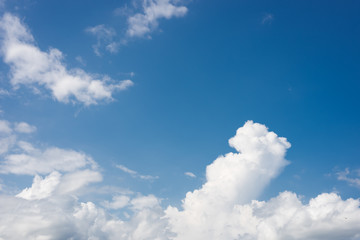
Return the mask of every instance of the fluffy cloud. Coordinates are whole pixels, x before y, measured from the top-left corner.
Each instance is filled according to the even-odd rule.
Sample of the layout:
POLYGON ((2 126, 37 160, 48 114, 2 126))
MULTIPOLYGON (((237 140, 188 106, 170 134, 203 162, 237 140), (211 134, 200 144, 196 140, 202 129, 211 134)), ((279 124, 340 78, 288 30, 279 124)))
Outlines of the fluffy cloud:
POLYGON ((59 186, 61 174, 55 171, 45 178, 43 179, 41 176, 37 175, 34 178, 32 186, 23 190, 18 194, 15 196, 25 199, 30 200, 43 199, 51 196, 58 184, 59 186))
POLYGON ((128 24, 127 35, 131 37, 141 37, 147 34, 158 27, 158 20, 162 18, 169 19, 173 17, 180 17, 184 16, 187 12, 187 8, 184 6, 176 6, 172 0, 143 0, 143 13, 138 13, 128 18, 128 24))
MULTIPOLYGON (((242 127, 238 129, 235 136, 229 140, 229 144, 236 149, 238 153, 229 153, 216 159, 206 170, 206 181, 202 187, 186 194, 181 210, 171 206, 164 209, 161 205, 161 200, 153 195, 142 195, 129 192, 113 196, 111 201, 102 201, 103 209, 93 202, 77 200, 75 192, 90 183, 101 181, 101 175, 88 164, 84 167, 72 169, 67 172, 52 172, 46 177, 35 175, 32 186, 23 190, 16 196, 0 195, 0 239, 122 239, 126 240, 143 239, 172 240, 195 239, 225 240, 229 239, 250 240, 311 240, 360 239, 360 199, 342 200, 340 196, 334 193, 323 193, 304 203, 295 193, 285 192, 267 201, 257 201, 256 198, 271 180, 277 176, 288 163, 284 157, 290 145, 287 140, 270 131, 263 125, 249 121, 242 127), (121 216, 109 211, 119 210, 121 216)), ((31 152, 34 147, 23 143, 22 150, 31 152)), ((129 173, 135 174, 136 172, 126 168, 129 173)))
POLYGON ((226 220, 228 216, 232 211, 235 204, 245 204, 256 198, 261 193, 263 189, 288 163, 284 158, 286 151, 290 146, 286 139, 278 136, 274 132, 269 132, 265 126, 248 120, 243 127, 238 129, 235 136, 229 140, 229 144, 236 149, 239 153, 229 153, 224 156, 220 156, 211 164, 206 168, 206 183, 199 189, 192 192, 188 192, 183 202, 183 211, 170 207, 167 211, 173 226, 179 234, 178 239, 220 239, 228 224, 226 220))
POLYGON ((79 102, 87 105, 96 104, 100 101, 108 100, 112 100, 112 93, 116 90, 123 90, 134 84, 129 80, 127 80, 116 83, 107 76, 101 76, 87 73, 83 70, 78 68, 72 69, 68 69, 63 62, 63 54, 58 49, 52 48, 47 52, 42 51, 37 47, 33 37, 29 30, 20 22, 19 18, 6 12, 0 21, 0 28, 2 41, 0 50, 3 57, 4 62, 10 66, 11 83, 16 89, 21 85, 25 85, 39 91, 38 87, 43 87, 51 91, 53 97, 57 100, 64 103, 73 102, 79 102))
POLYGON ((360 201, 352 199, 344 201, 336 194, 322 194, 310 200, 309 204, 303 204, 296 194, 288 192, 280 193, 278 197, 272 199, 267 202, 260 202, 255 200, 265 186, 269 184, 272 179, 277 176, 288 163, 285 159, 285 154, 290 145, 285 138, 279 137, 274 133, 270 131, 263 125, 248 121, 244 126, 238 129, 235 136, 229 140, 229 144, 240 153, 229 153, 220 157, 207 167, 206 172, 207 181, 200 189, 187 193, 180 210, 171 206, 166 209, 166 216, 169 222, 170 228, 176 235, 173 239, 179 240, 192 239, 232 239, 261 240, 282 239, 286 240, 295 239, 360 239, 358 226, 360 222, 360 201))

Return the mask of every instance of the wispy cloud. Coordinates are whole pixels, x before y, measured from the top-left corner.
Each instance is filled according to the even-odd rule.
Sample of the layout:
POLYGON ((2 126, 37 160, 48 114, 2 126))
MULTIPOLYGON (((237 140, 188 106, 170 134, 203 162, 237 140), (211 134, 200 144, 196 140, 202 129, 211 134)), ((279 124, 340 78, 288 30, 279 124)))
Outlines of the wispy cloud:
POLYGON ((274 18, 273 14, 270 14, 268 13, 264 15, 262 19, 262 22, 260 23, 265 24, 271 24, 273 22, 274 18))
POLYGON ((189 177, 194 178, 196 178, 196 175, 194 173, 190 172, 185 172, 184 174, 189 177))
POLYGON ((79 68, 68 69, 63 62, 63 54, 58 49, 52 48, 47 52, 42 51, 37 47, 33 37, 28 29, 20 22, 19 18, 13 15, 7 13, 0 19, 0 28, 2 39, 0 49, 4 62, 10 66, 11 83, 14 88, 18 88, 22 85, 36 89, 38 93, 41 92, 39 88, 40 87, 50 90, 53 97, 58 101, 66 103, 70 102, 77 103, 81 103, 85 105, 97 104, 101 101, 105 100, 109 101, 113 100, 112 93, 117 90, 123 90, 133 85, 132 80, 126 80, 118 82, 111 79, 107 76, 103 76, 96 74, 90 74, 79 68))
POLYGON ((86 66, 86 62, 85 61, 81 56, 78 56, 74 59, 77 61, 78 61, 81 65, 86 66))
POLYGON ((163 18, 168 19, 175 17, 182 17, 187 13, 188 9, 184 6, 176 6, 175 1, 167 0, 144 0, 142 5, 143 9, 142 13, 138 13, 128 18, 128 24, 127 35, 131 37, 141 37, 149 33, 157 28, 159 24, 158 21, 163 18))
POLYGON ((10 94, 11 93, 7 90, 0 88, 0 96, 9 96, 10 94))
POLYGON ((359 169, 354 171, 351 173, 349 169, 347 168, 343 171, 341 171, 336 173, 337 177, 338 180, 347 182, 349 185, 354 186, 360 188, 360 171, 359 169), (351 177, 352 176, 354 177, 351 177))
POLYGON ((117 53, 120 47, 127 44, 129 40, 138 37, 144 37, 151 38, 150 33, 154 31, 158 28, 160 19, 170 19, 176 17, 182 17, 186 15, 188 8, 180 3, 183 1, 173 0, 142 0, 141 6, 139 8, 137 0, 132 2, 131 6, 125 4, 122 8, 117 8, 112 12, 116 16, 121 16, 126 17, 127 27, 123 36, 117 36, 116 30, 103 24, 102 24, 87 28, 84 30, 97 38, 97 42, 92 46, 96 55, 101 56, 103 49, 111 53, 117 53))
POLYGON ((106 25, 101 24, 93 27, 89 27, 84 30, 96 37, 97 41, 97 42, 93 47, 94 51, 96 55, 101 56, 101 50, 100 52, 101 47, 105 45, 105 49, 112 53, 116 53, 118 49, 117 45, 118 45, 115 41, 114 43, 114 38, 116 35, 116 31, 112 28, 104 26, 106 25))
POLYGON ((145 180, 154 180, 159 178, 158 176, 144 175, 142 175, 137 172, 126 167, 122 165, 116 165, 116 167, 126 173, 130 174, 133 178, 137 178, 145 180))

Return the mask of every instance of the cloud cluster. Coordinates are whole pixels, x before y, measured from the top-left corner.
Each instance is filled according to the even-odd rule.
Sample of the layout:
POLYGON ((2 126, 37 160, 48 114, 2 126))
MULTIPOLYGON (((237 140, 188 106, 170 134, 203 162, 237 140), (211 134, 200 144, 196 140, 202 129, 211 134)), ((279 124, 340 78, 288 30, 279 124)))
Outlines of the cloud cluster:
POLYGON ((17 89, 21 84, 32 88, 35 92, 39 92, 39 86, 51 91, 52 96, 57 100, 64 103, 73 102, 78 102, 87 105, 95 104, 105 100, 112 100, 113 91, 126 89, 134 83, 130 80, 125 80, 116 83, 107 76, 102 76, 94 74, 90 74, 79 68, 68 69, 63 62, 63 54, 57 49, 51 48, 46 52, 40 50, 36 44, 32 35, 28 29, 20 22, 19 18, 6 12, 0 21, 1 40, 0 51, 4 62, 10 66, 10 70, 11 84, 17 89))
MULTIPOLYGON (((51 164, 53 170, 33 171, 35 175, 32 186, 24 189, 15 196, 0 194, 0 239, 117 239, 132 240, 139 239, 176 240, 195 239, 226 240, 230 239, 247 240, 311 240, 360 239, 360 199, 342 200, 340 196, 334 193, 322 193, 305 204, 295 193, 284 192, 267 201, 257 201, 256 198, 272 179, 276 177, 289 162, 285 159, 285 154, 290 145, 287 140, 270 131, 263 125, 250 121, 238 129, 235 136, 229 140, 229 144, 236 149, 238 153, 230 153, 219 157, 206 168, 206 181, 200 188, 186 194, 181 209, 170 206, 163 208, 160 199, 153 195, 145 195, 130 193, 114 194, 111 200, 105 200, 100 203, 103 207, 93 202, 81 201, 76 197, 81 187, 92 182, 101 181, 101 174, 96 170, 95 163, 83 158, 72 158, 76 164, 70 169, 59 167, 63 159, 56 159, 59 165, 51 164), (42 177, 40 172, 47 175, 42 177)), ((14 133, 13 124, 0 120, 0 133, 5 137, 14 133)), ((39 166, 46 163, 42 154, 33 156, 39 166)), ((32 147, 26 146, 19 150, 27 154, 32 147)), ((135 171, 123 167, 127 172, 135 174, 135 171)), ((20 141, 16 140, 12 146, 18 145, 20 141)), ((69 160, 65 160, 70 165, 69 160)))

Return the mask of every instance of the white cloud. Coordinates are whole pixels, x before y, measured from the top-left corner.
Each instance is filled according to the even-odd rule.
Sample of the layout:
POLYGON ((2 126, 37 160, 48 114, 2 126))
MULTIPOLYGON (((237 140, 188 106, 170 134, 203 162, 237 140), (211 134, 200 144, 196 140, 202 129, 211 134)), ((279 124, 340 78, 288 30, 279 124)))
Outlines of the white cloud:
POLYGON ((220 156, 211 164, 206 169, 206 183, 199 189, 192 192, 188 192, 183 202, 183 211, 179 211, 175 208, 170 207, 167 211, 169 215, 174 227, 179 234, 179 239, 220 239, 218 235, 226 228, 226 223, 225 219, 227 212, 231 211, 235 204, 245 204, 256 198, 269 183, 288 163, 284 158, 286 151, 290 146, 286 139, 278 136, 273 132, 269 132, 265 126, 251 121, 247 121, 244 126, 238 129, 235 136, 229 140, 229 144, 236 149, 239 153, 229 153, 224 156, 220 156), (205 225, 204 220, 208 221, 205 225))
POLYGON ((41 176, 37 175, 34 178, 32 186, 29 188, 24 189, 23 191, 16 195, 18 197, 29 200, 35 200, 47 198, 51 196, 53 192, 60 182, 60 180, 61 174, 55 171, 56 172, 53 172, 48 176, 43 179, 41 176))
MULTIPOLYGON (((0 120, 0 154, 2 154, 2 158, 0 162, 0 173, 5 174, 13 174, 34 175, 48 174, 54 171, 67 172, 72 172, 80 169, 87 168, 94 170, 98 168, 96 162, 89 156, 83 153, 68 149, 63 149, 55 147, 49 147, 42 149, 35 147, 30 143, 22 140, 14 132, 27 133, 31 133, 35 131, 36 127, 32 126, 25 122, 15 123, 11 123, 5 120, 0 120)), ((38 177, 36 183, 39 183, 41 179, 38 177)))
POLYGON ((65 194, 75 192, 91 183, 99 182, 102 181, 102 175, 97 171, 87 169, 85 170, 81 170, 70 173, 67 174, 63 176, 61 183, 59 186, 58 192, 61 194, 65 194))
POLYGON ((15 125, 14 130, 20 133, 31 133, 36 131, 37 129, 36 127, 28 124, 29 123, 23 122, 19 122, 21 123, 15 123, 15 125))
POLYGON ((119 196, 115 196, 113 197, 111 202, 107 201, 104 201, 103 205, 107 208, 112 209, 119 209, 123 208, 129 204, 130 200, 129 196, 121 195, 119 196))
POLYGON ((184 6, 178 6, 174 4, 174 1, 168 0, 143 0, 143 13, 138 13, 128 18, 128 24, 127 35, 131 37, 141 37, 149 33, 158 27, 158 20, 163 18, 168 19, 175 17, 182 17, 187 13, 188 9, 184 6))
POLYGON ((196 175, 194 173, 190 172, 187 172, 183 173, 187 176, 188 176, 192 178, 196 178, 196 175))
POLYGON ((124 172, 129 174, 134 178, 139 178, 145 180, 154 180, 159 178, 158 176, 144 175, 142 175, 137 172, 126 167, 122 165, 116 165, 116 167, 124 172))
POLYGON ((338 180, 344 181, 353 186, 360 188, 360 170, 354 171, 356 173, 357 177, 349 177, 351 174, 348 168, 347 168, 343 171, 341 171, 336 174, 338 180))
POLYGON ((19 147, 24 151, 20 153, 9 154, 4 157, 4 161, 0 165, 0 173, 22 174, 26 175, 47 174, 53 172, 53 171, 70 172, 87 166, 96 167, 96 163, 90 157, 83 153, 77 152, 73 150, 68 150, 55 147, 51 147, 41 150, 33 148, 31 144, 23 144, 19 147), (25 149, 26 146, 29 149, 25 149))
POLYGON ((72 69, 68 69, 63 62, 63 55, 58 49, 52 48, 47 52, 42 51, 37 47, 33 37, 28 29, 20 22, 19 18, 6 12, 0 21, 0 27, 2 39, 1 44, 1 54, 5 63, 10 66, 11 84, 16 88, 23 85, 37 89, 37 87, 43 87, 51 91, 52 95, 56 100, 66 103, 71 102, 75 103, 78 102, 86 105, 97 104, 101 101, 108 100, 112 100, 112 93, 116 90, 122 90, 130 86, 131 81, 114 83, 109 77, 90 74, 79 68, 72 69))
MULTIPOLYGON (((342 200, 340 196, 334 193, 322 193, 305 204, 295 193, 285 192, 267 201, 259 201, 255 200, 265 186, 276 177, 287 163, 284 156, 290 145, 285 138, 278 137, 275 133, 271 132, 263 125, 249 121, 242 127, 238 129, 235 136, 229 142, 239 153, 229 153, 216 159, 206 170, 206 181, 202 187, 186 194, 182 210, 175 207, 162 208, 160 199, 153 195, 139 195, 131 198, 132 193, 114 195, 111 202, 101 201, 106 209, 121 209, 128 219, 124 220, 89 201, 82 202, 72 195, 91 182, 101 181, 101 174, 90 168, 92 164, 87 164, 85 169, 74 168, 62 174, 54 172, 44 178, 36 176, 31 187, 24 190, 17 197, 0 194, 0 239, 116 239, 133 240, 137 239, 178 240, 198 239, 221 240, 235 239, 248 240, 316 240, 360 239, 360 199, 342 200)), ((20 150, 28 154, 37 150, 30 144, 22 142, 20 150)), ((137 172, 120 165, 124 172, 131 174, 138 174, 137 172)), ((39 165, 45 164, 40 160, 39 165)))
POLYGON ((131 200, 132 208, 133 209, 137 210, 141 210, 151 208, 153 208, 160 205, 160 202, 158 198, 157 198, 153 195, 150 195, 146 196, 141 196, 131 200))

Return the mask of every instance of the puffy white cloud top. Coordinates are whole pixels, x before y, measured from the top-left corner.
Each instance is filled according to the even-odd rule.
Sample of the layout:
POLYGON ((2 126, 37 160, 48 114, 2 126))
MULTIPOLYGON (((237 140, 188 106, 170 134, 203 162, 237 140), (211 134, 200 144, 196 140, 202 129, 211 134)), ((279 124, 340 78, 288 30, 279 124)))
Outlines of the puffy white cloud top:
MULTIPOLYGON (((84 187, 91 183, 102 181, 102 176, 96 169, 96 162, 88 161, 89 157, 81 158, 73 152, 77 157, 63 159, 58 155, 56 163, 50 160, 56 155, 43 154, 46 150, 39 150, 31 145, 20 141, 12 128, 12 123, 2 120, 0 140, 13 136, 13 140, 1 156, 2 169, 8 169, 6 174, 34 174, 32 186, 24 189, 15 195, 0 194, 0 239, 92 239, 157 240, 181 240, 198 239, 221 240, 235 239, 243 240, 317 240, 360 239, 360 199, 343 199, 336 193, 323 193, 305 203, 294 193, 286 191, 267 201, 259 201, 255 199, 271 180, 277 176, 288 163, 284 157, 290 145, 285 138, 279 137, 263 125, 249 121, 242 127, 238 129, 235 136, 229 140, 229 144, 239 152, 222 155, 206 168, 206 181, 202 187, 186 194, 181 209, 170 206, 164 209, 161 205, 161 200, 153 195, 144 195, 132 192, 114 193, 111 201, 101 201, 103 208, 90 201, 80 201, 78 197, 84 187), (10 171, 16 164, 9 165, 7 156, 12 155, 15 150, 31 158, 34 166, 44 170, 40 171, 35 168, 31 171, 10 171), (122 212, 118 216, 110 211, 115 210, 122 212), (62 161, 66 162, 69 168, 62 167, 62 161)), ((67 154, 63 151, 60 155, 67 154)))

